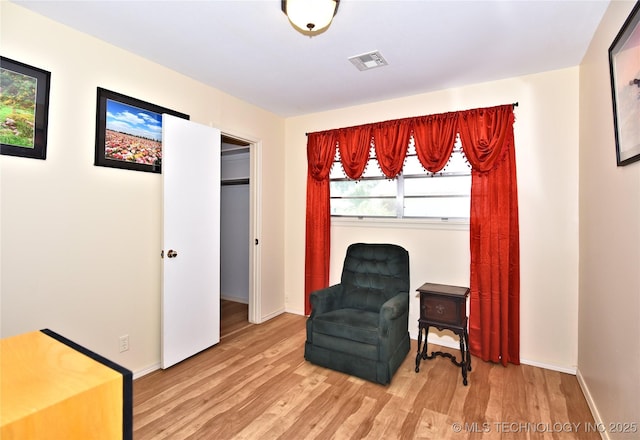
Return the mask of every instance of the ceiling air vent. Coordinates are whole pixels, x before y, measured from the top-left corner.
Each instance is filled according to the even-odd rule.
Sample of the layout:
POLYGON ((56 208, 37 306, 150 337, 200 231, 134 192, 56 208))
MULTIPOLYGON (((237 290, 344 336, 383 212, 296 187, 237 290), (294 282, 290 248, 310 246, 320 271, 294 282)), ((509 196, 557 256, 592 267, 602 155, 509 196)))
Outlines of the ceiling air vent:
POLYGON ((355 56, 349 58, 349 61, 357 67, 361 71, 367 70, 378 67, 388 65, 387 61, 384 58, 378 51, 371 52, 355 56))

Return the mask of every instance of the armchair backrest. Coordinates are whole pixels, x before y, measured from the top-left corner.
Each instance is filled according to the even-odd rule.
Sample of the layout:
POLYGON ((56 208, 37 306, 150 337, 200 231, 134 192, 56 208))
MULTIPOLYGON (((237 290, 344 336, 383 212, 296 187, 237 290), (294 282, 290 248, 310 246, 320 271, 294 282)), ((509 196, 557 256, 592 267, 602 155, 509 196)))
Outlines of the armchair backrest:
POLYGON ((398 245, 388 244, 355 243, 348 247, 344 263, 341 281, 345 294, 342 306, 372 311, 379 311, 384 302, 401 292, 409 292, 409 256, 407 251, 398 245))

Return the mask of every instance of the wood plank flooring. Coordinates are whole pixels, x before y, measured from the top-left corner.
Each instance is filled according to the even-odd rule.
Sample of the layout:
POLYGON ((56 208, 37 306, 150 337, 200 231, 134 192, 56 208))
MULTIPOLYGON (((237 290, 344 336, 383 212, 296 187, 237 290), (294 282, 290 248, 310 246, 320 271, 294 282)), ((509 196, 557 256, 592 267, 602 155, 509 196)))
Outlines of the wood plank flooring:
POLYGON ((249 305, 233 301, 225 300, 221 300, 221 313, 220 334, 221 340, 243 330, 253 325, 248 322, 248 306, 249 305))
POLYGON ((169 369, 156 371, 134 381, 134 439, 296 439, 427 439, 444 440, 509 439, 600 440, 598 432, 588 432, 586 424, 594 422, 575 376, 524 365, 503 367, 473 358, 473 369, 469 376, 469 387, 462 386, 460 370, 444 358, 422 361, 419 373, 415 373, 416 341, 412 341, 412 349, 389 386, 382 386, 313 365, 303 359, 306 317, 284 314, 262 324, 251 325, 237 317, 222 325, 221 343, 169 369))

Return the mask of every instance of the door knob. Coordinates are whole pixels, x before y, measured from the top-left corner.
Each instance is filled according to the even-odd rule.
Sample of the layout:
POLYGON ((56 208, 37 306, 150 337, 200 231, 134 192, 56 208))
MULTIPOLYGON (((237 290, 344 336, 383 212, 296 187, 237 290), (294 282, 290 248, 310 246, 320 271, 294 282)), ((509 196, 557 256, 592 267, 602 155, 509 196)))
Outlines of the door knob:
POLYGON ((178 253, 177 252, 173 250, 169 250, 167 254, 168 258, 173 258, 177 257, 178 253))

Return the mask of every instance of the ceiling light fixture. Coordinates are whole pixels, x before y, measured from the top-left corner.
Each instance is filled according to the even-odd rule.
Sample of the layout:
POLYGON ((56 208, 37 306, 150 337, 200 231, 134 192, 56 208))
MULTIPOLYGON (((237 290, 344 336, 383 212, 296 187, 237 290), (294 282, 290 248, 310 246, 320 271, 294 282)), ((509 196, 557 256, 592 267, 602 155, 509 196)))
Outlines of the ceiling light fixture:
POLYGON ((297 30, 306 35, 312 36, 323 32, 328 28, 337 12, 340 0, 281 0, 281 7, 291 23, 297 30))

